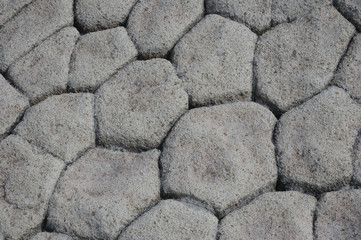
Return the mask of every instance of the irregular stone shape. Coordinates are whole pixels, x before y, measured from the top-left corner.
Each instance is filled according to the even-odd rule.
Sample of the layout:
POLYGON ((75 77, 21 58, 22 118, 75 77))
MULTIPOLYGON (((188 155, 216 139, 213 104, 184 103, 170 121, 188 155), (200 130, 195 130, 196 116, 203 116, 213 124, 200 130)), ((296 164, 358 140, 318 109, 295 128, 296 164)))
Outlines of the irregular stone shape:
POLYGON ((356 140, 354 144, 354 173, 353 180, 357 183, 355 184, 361 185, 361 129, 356 140))
POLYGON ((212 103, 221 103, 228 100, 241 99, 250 99, 252 91, 252 80, 253 56, 257 35, 251 32, 247 27, 235 22, 216 15, 208 15, 181 39, 174 49, 172 56, 173 61, 176 65, 178 74, 183 81, 183 84, 190 95, 191 99, 193 105, 206 105, 212 103))
POLYGON ((31 238, 30 240, 72 240, 73 238, 64 234, 55 233, 41 232, 43 233, 39 233, 31 238))
POLYGON ((349 190, 347 191, 328 192, 323 198, 321 198, 317 213, 317 217, 315 225, 315 233, 318 240, 335 239, 341 240, 356 239, 361 239, 361 190, 349 190))
POLYGON ((66 92, 68 80, 69 64, 70 59, 75 43, 79 36, 79 34, 76 28, 71 27, 65 28, 52 36, 22 58, 9 67, 8 74, 12 81, 27 94, 33 103, 37 103, 50 95, 63 92, 66 92))
POLYGON ((174 200, 164 200, 136 220, 127 228, 123 231, 118 240, 131 240, 146 239, 150 240, 165 239, 190 239, 205 239, 212 240, 216 239, 218 220, 214 215, 202 208, 189 204, 182 203, 174 200))
POLYGON ((45 39, 56 31, 66 26, 69 26, 73 24, 73 12, 72 10, 73 0, 37 0, 24 9, 17 15, 5 24, 0 30, 0 71, 4 71, 17 59, 22 56, 41 41, 45 39))
POLYGON ((95 31, 108 28, 112 28, 124 23, 131 9, 138 0, 118 0, 114 1, 92 0, 77 0, 75 3, 75 12, 77 21, 80 25, 85 31, 95 31))
POLYGON ((349 183, 352 175, 352 148, 356 138, 358 131, 361 126, 361 106, 352 100, 344 90, 336 87, 331 87, 305 103, 297 107, 282 115, 276 134, 276 138, 278 149, 279 172, 283 183, 289 188, 294 189, 300 188, 307 191, 318 192, 329 191, 349 183))
POLYGON ((290 192, 278 192, 266 193, 257 198, 249 204, 229 214, 221 221, 220 228, 220 239, 247 239, 251 240, 266 239, 272 240, 281 239, 308 240, 313 240, 313 216, 317 200, 312 196, 296 192, 288 191, 290 192))
POLYGON ((346 18, 355 25, 358 31, 361 31, 361 5, 359 0, 335 0, 334 3, 336 7, 345 17, 346 18))
POLYGON ((345 56, 339 66, 338 70, 335 75, 335 83, 349 92, 350 95, 359 100, 361 100, 361 42, 361 34, 357 34, 354 38, 345 56))
POLYGON ((165 193, 178 196, 190 196, 213 207, 219 216, 223 216, 239 203, 249 199, 260 192, 270 190, 274 187, 277 179, 277 172, 274 149, 272 142, 272 134, 276 119, 270 111, 258 104, 251 102, 239 102, 231 104, 225 104, 216 106, 193 109, 180 119, 167 138, 164 147, 161 159, 163 170, 163 184, 165 193))
POLYGON ((269 104, 279 111, 284 112, 301 103, 321 91, 330 81, 340 59, 347 47, 349 41, 355 30, 353 26, 345 19, 332 7, 316 8, 312 13, 291 23, 282 24, 267 32, 260 37, 255 54, 255 68, 257 80, 257 94, 261 99, 269 104))
POLYGON ((154 59, 146 61, 137 61, 130 64, 120 71, 109 81, 102 85, 96 94, 96 112, 99 129, 99 141, 104 144, 109 145, 119 145, 131 149, 150 149, 158 147, 175 121, 188 109, 188 97, 186 93, 180 86, 180 82, 171 63, 163 59, 154 59))
POLYGON ((11 86, 1 74, 0 76, 0 141, 4 137, 7 132, 10 131, 12 126, 19 120, 25 109, 29 107, 29 102, 28 98, 23 95, 11 86))
POLYGON ((161 151, 155 150, 142 153, 118 152, 97 148, 89 151, 68 168, 64 175, 60 180, 57 188, 50 202, 48 221, 48 227, 57 231, 77 235, 87 239, 115 239, 126 225, 145 210, 156 203, 160 196, 160 181, 158 177, 158 159, 161 151))
POLYGON ((187 31, 198 21, 202 18, 204 10, 203 0, 184 1, 182 0, 156 0, 152 1, 144 0, 140 0, 133 9, 130 14, 127 27, 129 34, 136 45, 140 54, 145 58, 158 57, 164 57, 168 52, 181 37, 187 31))
POLYGON ((254 31, 260 33, 266 30, 270 27, 271 23, 271 8, 272 0, 205 0, 206 9, 207 13, 212 13, 219 14, 226 17, 229 17, 234 20, 245 24, 250 27, 254 31))
POLYGON ((0 26, 1 26, 6 22, 9 20, 25 6, 33 1, 31 0, 15 0, 17 1, 11 0, 2 0, 0 3, 0 7, 1 11, 0 16, 0 26))
POLYGON ((76 45, 69 75, 69 84, 71 88, 80 91, 93 91, 113 74, 121 67, 127 63, 135 59, 137 55, 137 51, 134 46, 126 31, 122 26, 117 28, 91 33, 81 36, 79 41, 76 45))
POLYGON ((65 94, 50 97, 38 104, 33 106, 26 111, 23 121, 17 125, 15 132, 25 139, 36 145, 44 148, 48 151, 62 159, 68 163, 73 161, 79 154, 95 144, 95 135, 93 113, 94 98, 93 94, 83 93, 77 94, 65 94))
POLYGON ((48 203, 57 181, 60 174, 65 165, 61 160, 41 151, 18 136, 14 135, 10 135, 0 143, 0 230, 7 239, 20 239, 39 231, 47 210, 48 203))

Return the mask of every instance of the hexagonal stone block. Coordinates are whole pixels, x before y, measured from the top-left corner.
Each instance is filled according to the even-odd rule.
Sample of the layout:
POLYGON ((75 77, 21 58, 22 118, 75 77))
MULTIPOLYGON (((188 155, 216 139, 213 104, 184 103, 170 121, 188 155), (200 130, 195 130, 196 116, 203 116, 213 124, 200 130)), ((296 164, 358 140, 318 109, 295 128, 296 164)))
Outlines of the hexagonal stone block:
POLYGON ((43 152, 35 146, 31 145, 26 141, 15 135, 11 135, 0 142, 0 231, 8 239, 21 239, 34 233, 39 231, 47 210, 49 200, 54 189, 61 171, 64 167, 63 161, 43 152))
POLYGON ((69 28, 65 28, 52 36, 22 58, 9 67, 8 71, 8 75, 17 86, 28 95, 32 103, 36 103, 51 95, 59 93, 66 92, 67 87, 70 57, 73 51, 74 46, 79 36, 79 34, 76 28, 70 27, 69 28))
POLYGON ((346 18, 355 25, 358 31, 361 31, 361 5, 359 0, 335 0, 334 3, 336 7, 345 17, 346 18))
POLYGON ((129 34, 136 45, 140 54, 145 58, 158 57, 164 57, 168 52, 181 37, 184 33, 188 31, 195 23, 201 19, 204 11, 204 7, 203 0, 184 1, 182 0, 155 0, 151 1, 145 0, 140 0, 130 13, 127 27, 129 34))
POLYGON ((223 216, 238 204, 243 202, 261 192, 273 189, 277 179, 277 171, 274 152, 274 147, 272 143, 272 134, 276 119, 270 111, 258 104, 251 102, 238 102, 231 104, 226 104, 210 107, 197 108, 190 111, 180 119, 167 138, 164 147, 161 159, 163 171, 162 179, 165 193, 173 196, 190 196, 214 208, 218 216, 223 216))
POLYGON ((24 7, 28 4, 32 2, 32 0, 16 0, 18 1, 10 0, 2 0, 0 3, 0 9, 2 9, 0 17, 0 26, 1 26, 6 22, 9 20, 24 7))
POLYGON ((122 232, 118 240, 157 239, 197 239, 212 240, 216 239, 217 231, 218 219, 208 211, 199 207, 193 205, 180 202, 173 200, 164 200, 147 212, 141 216, 122 232))
POLYGON ((219 14, 225 17, 229 17, 234 20, 245 24, 250 27, 254 31, 259 32, 263 32, 271 26, 271 8, 272 0, 205 0, 206 9, 207 13, 212 13, 219 14))
POLYGON ((25 8, 18 14, 4 25, 0 30, 0 71, 4 71, 17 59, 22 56, 40 42, 45 39, 56 31, 66 26, 69 26, 73 24, 73 13, 72 8, 73 4, 72 0, 37 0, 25 8))
POLYGON ((217 15, 208 15, 180 40, 173 50, 172 59, 176 66, 177 72, 181 79, 191 98, 192 104, 198 106, 213 103, 221 103, 228 100, 241 99, 250 99, 252 91, 252 72, 253 56, 257 35, 252 32, 245 26, 217 15))
POLYGON ((75 14, 77 21, 83 30, 88 31, 95 31, 115 27, 119 25, 124 23, 131 9, 138 0, 107 1, 99 0, 76 0, 75 3, 75 14))
POLYGON ((117 73, 112 79, 103 84, 100 89, 96 92, 96 113, 99 129, 99 141, 104 144, 109 145, 119 145, 131 149, 150 149, 158 147, 175 121, 188 109, 188 97, 185 91, 181 88, 179 80, 171 63, 163 59, 153 59, 151 60, 134 62, 128 65, 117 73))
POLYGON ((276 139, 278 150, 279 172, 282 177, 282 181, 288 188, 295 189, 302 189, 306 191, 317 192, 329 191, 349 183, 352 175, 352 150, 358 131, 361 126, 361 106, 352 100, 344 90, 336 87, 331 87, 305 103, 291 110, 283 115, 280 120, 276 135, 276 139))
POLYGON ((43 101, 38 104, 33 106, 26 111, 23 121, 17 125, 15 132, 25 139, 36 145, 41 147, 62 159, 68 163, 73 161, 80 154, 88 148, 95 145, 95 134, 93 112, 94 98, 93 94, 83 93, 77 94, 67 94, 52 96, 43 101))
POLYGON ((119 235, 120 231, 136 217, 157 202, 160 197, 160 181, 158 177, 159 172, 158 167, 158 160, 160 153, 158 150, 154 150, 142 153, 119 152, 98 148, 89 151, 68 168, 61 179, 51 200, 48 215, 48 227, 59 232, 74 234, 87 239, 114 239, 119 235))
POLYGON ((329 83, 340 59, 347 47, 349 41, 354 33, 355 29, 337 10, 330 6, 313 10, 310 14, 291 23, 287 23, 279 25, 261 36, 258 42, 255 57, 255 68, 257 80, 257 94, 260 99, 266 102, 280 112, 284 112, 298 105, 319 92, 329 83))
POLYGON ((71 240, 74 239, 67 235, 58 233, 54 233, 42 232, 37 234, 28 240, 71 240))
POLYGON ((229 214, 221 221, 220 228, 220 240, 233 239, 247 239, 251 240, 266 239, 272 240, 281 239, 308 240, 313 240, 313 216, 317 200, 312 196, 291 191, 289 192, 280 192, 266 193, 257 198, 249 204, 229 214))
POLYGON ((361 190, 349 190, 347 191, 328 192, 321 200, 319 204, 315 226, 315 234, 319 240, 337 239, 341 240, 356 239, 361 239, 361 190))

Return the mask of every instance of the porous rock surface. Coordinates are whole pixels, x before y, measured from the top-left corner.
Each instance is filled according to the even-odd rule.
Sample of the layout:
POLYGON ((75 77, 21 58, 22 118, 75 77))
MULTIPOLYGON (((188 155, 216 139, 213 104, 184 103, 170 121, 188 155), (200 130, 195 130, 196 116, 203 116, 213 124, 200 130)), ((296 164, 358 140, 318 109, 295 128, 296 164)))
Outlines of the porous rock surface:
POLYGON ((6 22, 9 20, 25 6, 33 1, 34 0, 16 0, 18 1, 10 0, 2 0, 0 3, 1 14, 0 15, 0 26, 1 26, 6 22))
POLYGON ((358 31, 361 31, 361 5, 359 0, 335 0, 334 3, 334 4, 336 7, 349 21, 355 25, 358 31))
POLYGON ((43 232, 37 234, 28 240, 72 240, 73 238, 64 234, 57 233, 53 233, 43 232))

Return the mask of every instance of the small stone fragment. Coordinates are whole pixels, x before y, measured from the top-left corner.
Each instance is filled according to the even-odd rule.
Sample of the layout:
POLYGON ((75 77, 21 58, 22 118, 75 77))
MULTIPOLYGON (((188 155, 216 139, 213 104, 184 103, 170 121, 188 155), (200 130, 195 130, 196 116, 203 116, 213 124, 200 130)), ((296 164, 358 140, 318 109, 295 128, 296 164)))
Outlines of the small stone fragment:
POLYGON ((149 240, 168 239, 193 239, 212 240, 216 239, 218 219, 208 211, 199 207, 189 204, 182 203, 174 200, 164 200, 144 214, 123 231, 118 240, 132 240, 145 239, 149 240))
POLYGON ((361 31, 361 5, 360 0, 335 0, 334 3, 336 7, 344 16, 346 18, 352 23, 355 25, 358 31, 361 31))
POLYGON ((236 103, 192 109, 179 120, 167 138, 164 147, 161 159, 163 171, 163 184, 165 193, 179 197, 190 196, 213 207, 219 216, 223 216, 237 205, 261 192, 273 189, 277 179, 277 171, 274 152, 274 147, 272 143, 272 134, 276 119, 270 111, 258 104, 251 102, 238 102, 236 103))
POLYGON ((95 144, 95 135, 93 113, 94 98, 93 94, 85 93, 74 94, 67 94, 52 96, 43 101, 38 104, 33 106, 26 111, 23 121, 16 127, 15 132, 25 139, 38 146, 45 148, 45 149, 68 163, 73 161, 79 154, 95 144))
POLYGON ((352 148, 361 125, 361 106, 352 100, 344 90, 336 87, 331 87, 305 103, 291 110, 283 115, 279 121, 279 125, 276 134, 276 139, 278 150, 279 173, 281 174, 281 179, 287 188, 320 193, 321 192, 333 190, 349 183, 352 175, 352 148))
POLYGON ((1 1, 0 2, 0 10, 1 8, 0 17, 0 26, 1 26, 6 22, 9 20, 25 6, 33 1, 34 0, 15 0, 17 1, 11 0, 3 0, 1 1))
POLYGON ((119 145, 131 149, 150 149, 158 147, 175 121, 188 109, 188 97, 186 92, 181 88, 179 80, 171 63, 163 59, 154 59, 145 61, 137 61, 130 64, 121 70, 101 87, 96 93, 96 114, 99 127, 99 141, 106 145, 119 145))
POLYGON ((53 233, 43 232, 41 233, 39 233, 31 238, 30 240, 72 240, 73 238, 64 234, 57 233, 53 233))
POLYGON ((182 36, 186 32, 198 21, 202 18, 204 10, 204 5, 203 0, 194 0, 190 1, 178 0, 155 0, 151 1, 145 0, 140 0, 131 12, 129 18, 127 27, 129 32, 129 34, 136 45, 140 54, 145 58, 160 57, 164 57, 168 52, 182 36))
POLYGON ((236 22, 224 18, 217 15, 208 15, 188 33, 183 37, 175 47, 172 55, 172 59, 176 66, 178 74, 182 80, 185 87, 190 95, 192 104, 198 106, 213 103, 221 103, 228 100, 243 99, 250 99, 252 91, 252 73, 253 55, 257 39, 257 35, 252 32, 246 27, 236 22))
POLYGON ((75 43, 79 36, 79 34, 76 28, 70 27, 69 28, 65 28, 52 36, 22 58, 11 65, 8 71, 8 75, 15 84, 26 93, 33 103, 37 103, 50 95, 63 92, 66 92, 68 80, 69 65, 70 59, 75 43))
POLYGON ((154 150, 142 153, 119 152, 98 148, 90 150, 69 167, 60 180, 57 188, 50 202, 48 221, 48 227, 53 230, 79 236, 88 239, 114 239, 119 235, 121 230, 135 218, 158 201, 160 197, 160 181, 158 175, 158 160, 160 153, 158 150, 154 150))
POLYGON ((305 240, 313 240, 313 217, 317 199, 312 196, 296 192, 290 191, 288 192, 278 192, 266 193, 257 198, 249 204, 229 214, 221 221, 220 228, 220 240, 237 239, 257 240, 261 239, 274 240, 282 239, 305 240))

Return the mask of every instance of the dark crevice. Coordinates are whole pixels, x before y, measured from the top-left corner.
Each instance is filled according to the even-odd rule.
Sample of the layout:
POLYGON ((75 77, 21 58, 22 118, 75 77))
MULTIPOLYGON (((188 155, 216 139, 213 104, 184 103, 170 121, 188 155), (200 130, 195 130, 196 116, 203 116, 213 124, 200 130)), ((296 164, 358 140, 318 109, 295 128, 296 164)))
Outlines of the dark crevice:
POLYGON ((359 23, 356 23, 358 22, 354 20, 354 16, 352 16, 352 10, 350 9, 345 10, 348 12, 341 11, 342 6, 340 6, 339 2, 337 0, 333 0, 333 2, 332 3, 334 8, 349 22, 355 27, 358 32, 361 31, 361 29, 359 23))
MULTIPOLYGON (((353 169, 352 178, 350 184, 350 186, 355 188, 360 186, 360 181, 359 183, 361 176, 359 176, 359 180, 356 180, 356 178, 357 170, 356 172, 358 157, 358 151, 361 151, 361 128, 360 128, 357 135, 352 148, 353 149, 352 154, 352 161, 353 169)), ((359 165, 361 163, 360 161, 359 165)), ((360 154, 361 156, 361 153, 360 154)))

